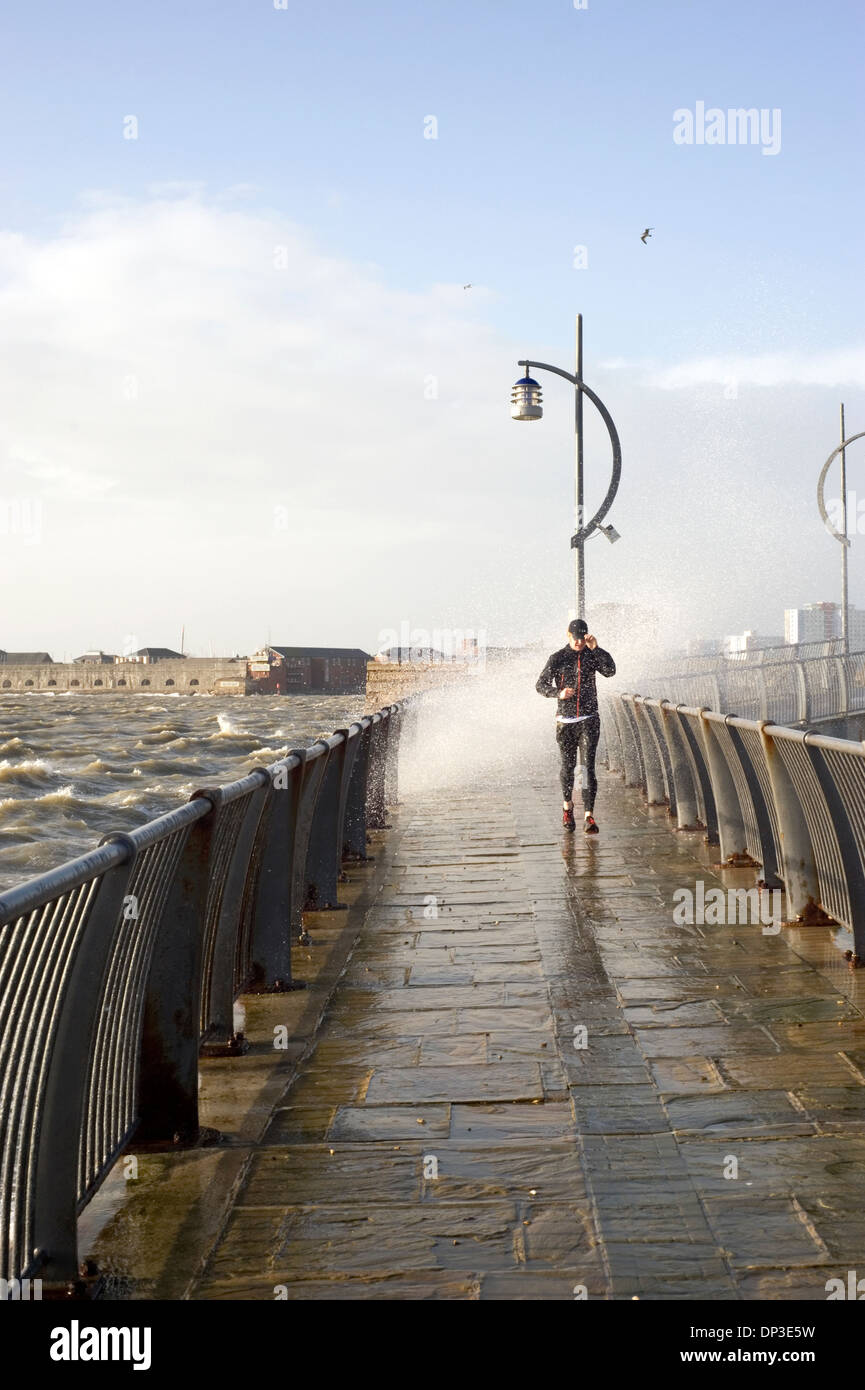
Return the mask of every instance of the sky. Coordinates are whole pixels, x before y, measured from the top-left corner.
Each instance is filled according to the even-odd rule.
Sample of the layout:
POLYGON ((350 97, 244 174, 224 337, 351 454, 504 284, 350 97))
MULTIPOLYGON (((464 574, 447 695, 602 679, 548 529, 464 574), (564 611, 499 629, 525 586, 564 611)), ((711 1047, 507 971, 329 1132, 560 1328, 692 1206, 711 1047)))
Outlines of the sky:
MULTIPOLYGON (((621 541, 595 536, 586 547, 588 605, 617 602, 654 610, 670 643, 746 629, 782 635, 784 607, 839 598, 840 547, 820 524, 816 477, 839 438, 839 402, 846 402, 848 436, 865 429, 862 149, 865 115, 861 75, 865 12, 849 0, 705 3, 570 0, 298 4, 296 0, 154 0, 146 6, 49 1, 0 9, 2 51, 0 204, 0 649, 48 649, 56 658, 164 644, 204 655, 252 651, 263 642, 380 647, 391 633, 479 632, 492 644, 557 635, 573 611, 573 395, 565 381, 543 373, 545 419, 529 425, 510 421, 509 394, 524 356, 573 370, 575 314, 584 315, 584 378, 612 411, 623 446, 622 486, 610 515, 621 541), (764 113, 750 144, 726 113, 739 107, 764 113)), ((850 599, 865 608, 865 439, 848 451, 851 510, 850 599)), ((591 512, 606 492, 611 464, 606 432, 586 405, 586 501, 591 512)), ((838 496, 837 462, 825 496, 838 496)))

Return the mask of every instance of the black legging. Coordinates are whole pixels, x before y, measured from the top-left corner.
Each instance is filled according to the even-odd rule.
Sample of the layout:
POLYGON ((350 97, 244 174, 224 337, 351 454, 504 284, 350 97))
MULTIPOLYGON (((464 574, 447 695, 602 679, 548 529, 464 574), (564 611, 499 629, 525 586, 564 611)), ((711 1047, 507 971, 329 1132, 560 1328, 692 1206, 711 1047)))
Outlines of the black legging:
POLYGON ((561 784, 564 801, 570 801, 572 797, 577 751, 582 750, 582 796, 584 811, 593 812, 597 788, 595 762, 600 730, 600 715, 596 714, 585 720, 574 724, 558 724, 556 736, 561 758, 561 784))

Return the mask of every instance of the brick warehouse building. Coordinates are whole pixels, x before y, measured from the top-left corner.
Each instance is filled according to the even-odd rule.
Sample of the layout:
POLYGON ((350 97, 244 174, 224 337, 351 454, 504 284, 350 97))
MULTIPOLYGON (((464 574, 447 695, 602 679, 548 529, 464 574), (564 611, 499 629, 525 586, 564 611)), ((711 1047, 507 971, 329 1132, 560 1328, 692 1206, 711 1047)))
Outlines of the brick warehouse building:
POLYGON ((366 686, 366 670, 370 655, 359 649, 320 647, 289 647, 268 645, 249 659, 248 669, 254 692, 265 694, 316 693, 341 694, 364 693, 366 686))

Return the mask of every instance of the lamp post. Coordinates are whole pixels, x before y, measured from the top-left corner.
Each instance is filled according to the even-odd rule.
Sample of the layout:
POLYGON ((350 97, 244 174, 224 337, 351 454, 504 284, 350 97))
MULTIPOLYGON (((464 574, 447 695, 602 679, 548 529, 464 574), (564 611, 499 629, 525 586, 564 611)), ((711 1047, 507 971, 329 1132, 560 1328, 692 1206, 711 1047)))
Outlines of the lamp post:
POLYGON ((585 618, 585 574, 584 551, 585 542, 596 532, 600 532, 613 544, 620 536, 611 525, 601 525, 617 493, 621 472, 621 447, 615 425, 606 407, 600 399, 582 380, 582 315, 577 315, 576 326, 576 374, 545 363, 520 360, 519 365, 525 368, 525 376, 514 384, 511 399, 511 418, 520 421, 540 420, 543 414, 541 387, 531 374, 531 370, 549 371, 571 382, 575 389, 575 532, 571 539, 571 548, 575 549, 576 610, 578 618, 585 618), (601 506, 587 524, 584 520, 583 479, 583 395, 595 405, 606 425, 612 449, 612 475, 607 494, 601 506))
POLYGON ((865 437, 865 430, 845 439, 845 413, 843 402, 840 407, 840 427, 841 441, 826 461, 819 476, 817 492, 818 505, 823 522, 829 531, 842 545, 841 564, 841 629, 843 651, 846 656, 849 652, 848 597, 848 549, 851 543, 848 533, 846 475, 846 449, 852 442, 865 437), (840 453, 841 459, 841 505, 840 510, 841 530, 836 529, 828 515, 824 499, 825 478, 832 463, 840 453))

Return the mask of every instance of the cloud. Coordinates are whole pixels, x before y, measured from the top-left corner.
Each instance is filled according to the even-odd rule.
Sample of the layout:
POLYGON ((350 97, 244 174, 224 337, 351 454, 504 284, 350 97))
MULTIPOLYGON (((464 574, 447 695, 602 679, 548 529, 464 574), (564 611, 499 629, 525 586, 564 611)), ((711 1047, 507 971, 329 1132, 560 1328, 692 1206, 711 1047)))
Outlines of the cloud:
POLYGON ((865 387, 865 347, 852 347, 829 352, 797 353, 733 354, 699 358, 670 365, 628 363, 623 357, 603 364, 610 370, 638 370, 646 375, 651 385, 666 391, 683 390, 706 384, 725 384, 734 382, 742 386, 769 387, 797 386, 836 387, 865 387))
MULTIPOLYGON (((17 513, 44 500, 39 537, 9 535, 5 545, 28 546, 26 602, 6 617, 2 645, 16 649, 111 645, 126 631, 168 646, 179 616, 223 650, 246 650, 269 625, 275 640, 368 645, 383 626, 462 627, 529 636, 558 625, 573 598, 573 419, 564 382, 549 383, 544 424, 514 427, 507 404, 530 324, 518 323, 519 341, 510 341, 486 319, 502 311, 496 288, 418 281, 414 289, 393 286, 384 267, 325 252, 301 222, 237 196, 213 196, 181 184, 137 200, 90 193, 53 235, 0 234, 0 473, 0 494, 17 513)), ((817 472, 838 428, 830 388, 865 381, 865 352, 722 356, 678 363, 607 361, 591 379, 618 422, 624 456, 622 488, 610 518, 623 537, 614 548, 597 539, 587 551, 589 597, 656 605, 685 593, 694 624, 705 631, 777 630, 782 607, 822 596, 836 563, 820 529, 813 548, 787 543, 810 535, 817 472), (774 394, 740 390, 748 384, 776 387, 774 394)), ((586 447, 587 507, 601 501, 610 473, 606 433, 589 414, 586 447)), ((557 361, 559 347, 532 339, 539 360, 557 361)))

